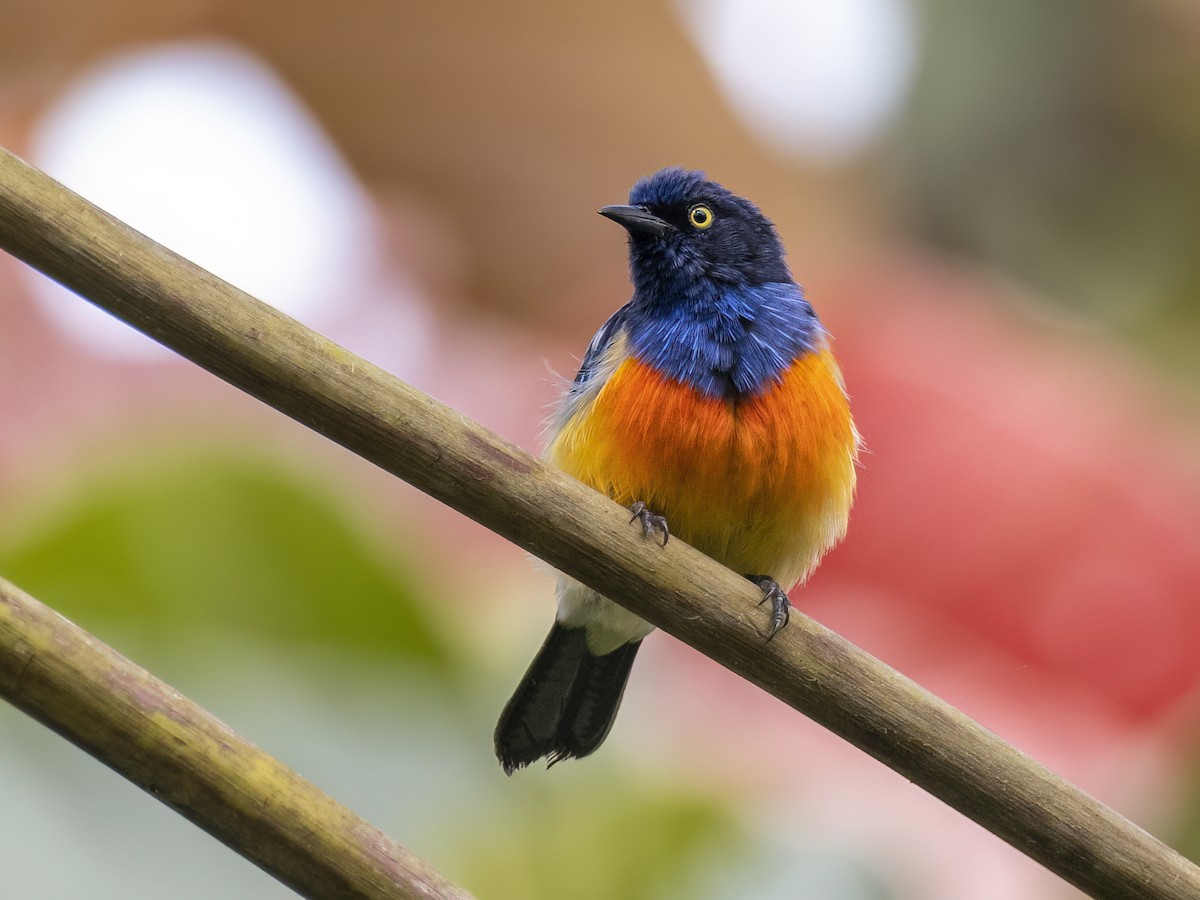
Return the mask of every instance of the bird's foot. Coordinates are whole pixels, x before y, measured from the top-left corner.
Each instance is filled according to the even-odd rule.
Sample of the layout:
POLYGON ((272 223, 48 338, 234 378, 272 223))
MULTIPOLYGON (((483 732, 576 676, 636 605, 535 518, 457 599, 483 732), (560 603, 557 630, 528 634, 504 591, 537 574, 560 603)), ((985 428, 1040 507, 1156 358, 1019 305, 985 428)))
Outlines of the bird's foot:
POLYGON ((630 522, 640 521, 645 537, 654 537, 657 533, 662 535, 662 546, 666 546, 669 536, 669 530, 666 518, 649 510, 644 502, 638 501, 629 508, 632 515, 630 522))
POLYGON ((787 594, 771 576, 749 574, 744 576, 763 590, 763 597, 759 605, 770 601, 772 608, 771 624, 768 632, 767 643, 790 621, 791 603, 787 594))

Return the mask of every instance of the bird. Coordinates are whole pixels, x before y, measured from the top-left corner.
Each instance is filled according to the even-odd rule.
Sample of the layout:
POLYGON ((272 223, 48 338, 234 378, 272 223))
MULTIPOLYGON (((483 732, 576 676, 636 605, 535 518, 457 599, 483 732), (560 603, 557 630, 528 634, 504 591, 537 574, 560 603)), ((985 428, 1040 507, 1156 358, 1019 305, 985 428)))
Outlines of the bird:
MULTIPOLYGON (((635 182, 626 205, 605 206, 598 212, 627 231, 632 298, 606 321, 588 345, 578 372, 551 412, 544 459, 629 509, 646 534, 666 543, 673 535, 753 581, 770 604, 767 641, 789 621, 790 601, 784 589, 807 579, 823 556, 845 536, 855 492, 860 439, 829 335, 790 272, 777 230, 757 206, 696 171, 670 166, 635 182)), ((506 775, 545 757, 549 765, 594 753, 611 731, 638 648, 654 626, 566 575, 558 575, 557 612, 550 632, 500 716, 493 738, 497 757, 506 775)))

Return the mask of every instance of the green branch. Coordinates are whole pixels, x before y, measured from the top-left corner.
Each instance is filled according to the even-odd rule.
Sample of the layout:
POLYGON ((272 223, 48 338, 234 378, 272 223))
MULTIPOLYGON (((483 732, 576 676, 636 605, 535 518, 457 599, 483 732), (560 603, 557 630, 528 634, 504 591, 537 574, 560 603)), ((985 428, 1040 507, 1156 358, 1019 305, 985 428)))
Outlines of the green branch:
POLYGON ((9 154, 0 155, 0 246, 220 377, 407 481, 615 600, 842 736, 1096 898, 1183 900, 1200 896, 1200 870, 1129 821, 1044 768, 941 700, 815 622, 797 613, 773 642, 764 643, 766 619, 756 605, 762 594, 748 582, 677 540, 662 548, 629 524, 627 511, 420 392, 128 228, 9 154))

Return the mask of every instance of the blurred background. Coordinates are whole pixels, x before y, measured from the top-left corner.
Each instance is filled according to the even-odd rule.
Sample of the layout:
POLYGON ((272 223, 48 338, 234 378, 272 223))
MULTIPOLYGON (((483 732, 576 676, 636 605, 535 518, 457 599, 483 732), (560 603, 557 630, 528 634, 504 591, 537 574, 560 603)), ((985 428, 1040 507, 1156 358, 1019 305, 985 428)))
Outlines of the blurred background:
MULTIPOLYGON (((633 180, 669 163, 695 167, 759 202, 779 226, 795 273, 834 334, 867 448, 850 535, 794 602, 1188 854, 1200 851, 1200 6, 1169 0, 980 4, 932 0, 687 0, 649 4, 441 4, 110 0, 102 12, 77 0, 6 0, 0 40, 0 142, 123 219, 531 450, 545 410, 600 323, 628 297, 624 236, 594 210, 622 200, 633 180)), ((490 752, 493 721, 551 621, 552 584, 514 547, 168 353, 4 256, 0 277, 0 572, 190 696, 483 898, 778 898, 782 900, 1067 900, 1080 894, 900 777, 665 635, 646 642, 614 734, 595 758, 504 778, 490 752)), ((282 898, 290 892, 39 725, 0 707, 0 864, 8 897, 282 898)))

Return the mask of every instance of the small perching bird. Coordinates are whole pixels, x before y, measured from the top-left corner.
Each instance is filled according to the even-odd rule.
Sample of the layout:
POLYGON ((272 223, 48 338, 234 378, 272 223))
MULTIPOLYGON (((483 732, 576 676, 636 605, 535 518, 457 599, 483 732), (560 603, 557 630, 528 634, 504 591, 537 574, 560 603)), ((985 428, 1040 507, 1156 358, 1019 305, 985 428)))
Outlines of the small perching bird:
MULTIPOLYGON (((695 172, 670 167, 634 184, 627 206, 607 206, 599 212, 628 230, 633 298, 605 323, 590 343, 580 369, 553 416, 546 459, 569 474, 629 507, 649 535, 676 536, 760 585, 771 606, 768 640, 786 623, 790 604, 782 588, 807 578, 825 553, 844 536, 854 495, 859 438, 828 336, 788 269, 774 227, 755 205, 695 172)), ((557 620, 501 716, 495 734, 495 751, 506 774, 546 756, 550 763, 592 754, 611 730, 635 654, 652 625, 567 576, 559 576, 557 620)))

